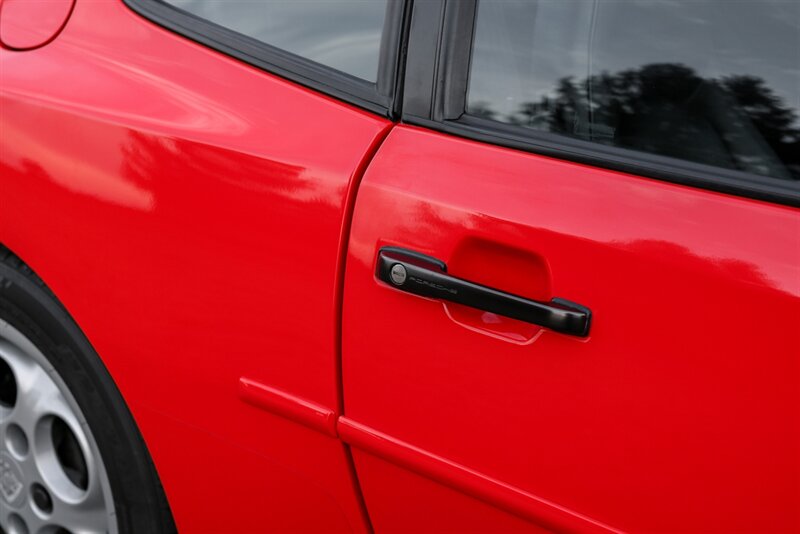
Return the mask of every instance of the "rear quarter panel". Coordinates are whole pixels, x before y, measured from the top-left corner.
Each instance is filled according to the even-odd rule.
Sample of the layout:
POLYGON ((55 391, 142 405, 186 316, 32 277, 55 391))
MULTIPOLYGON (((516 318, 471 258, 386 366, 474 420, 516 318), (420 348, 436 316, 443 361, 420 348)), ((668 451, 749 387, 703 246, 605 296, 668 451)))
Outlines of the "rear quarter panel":
POLYGON ((239 377, 246 377, 323 406, 338 406, 338 362, 335 299, 340 238, 348 190, 365 156, 390 123, 213 52, 143 20, 119 2, 79 1, 64 32, 50 45, 28 52, 0 51, 0 129, 0 240, 33 268, 59 297, 98 351, 118 385, 144 435, 182 532, 325 531, 365 531, 344 446, 337 440, 242 403, 237 394, 239 377))

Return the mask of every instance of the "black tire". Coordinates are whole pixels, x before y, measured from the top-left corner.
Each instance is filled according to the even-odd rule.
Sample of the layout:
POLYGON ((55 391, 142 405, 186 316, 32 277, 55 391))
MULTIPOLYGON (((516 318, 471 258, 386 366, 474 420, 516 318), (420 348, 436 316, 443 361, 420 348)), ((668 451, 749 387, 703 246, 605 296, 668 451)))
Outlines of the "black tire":
POLYGON ((37 275, 6 248, 0 245, 0 317, 33 342, 53 366, 75 399, 87 421, 107 470, 120 534, 163 534, 176 532, 167 501, 145 444, 123 399, 104 365, 87 339, 60 303, 37 275))

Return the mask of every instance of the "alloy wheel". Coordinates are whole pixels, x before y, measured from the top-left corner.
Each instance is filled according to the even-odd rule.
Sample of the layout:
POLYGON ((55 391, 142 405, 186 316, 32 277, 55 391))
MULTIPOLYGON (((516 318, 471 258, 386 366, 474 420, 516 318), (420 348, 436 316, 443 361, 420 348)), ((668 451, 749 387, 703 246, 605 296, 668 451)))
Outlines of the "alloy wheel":
POLYGON ((106 469, 95 441, 78 405, 64 382, 41 351, 23 334, 5 321, 0 320, 0 531, 9 534, 117 534, 113 500, 106 469))

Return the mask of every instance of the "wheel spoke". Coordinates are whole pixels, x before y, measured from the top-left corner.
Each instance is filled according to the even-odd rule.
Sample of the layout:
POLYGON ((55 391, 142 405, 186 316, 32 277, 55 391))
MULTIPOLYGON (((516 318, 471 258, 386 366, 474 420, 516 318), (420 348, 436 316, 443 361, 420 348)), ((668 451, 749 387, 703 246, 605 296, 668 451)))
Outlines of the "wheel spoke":
POLYGON ((7 424, 9 418, 15 414, 21 404, 29 405, 34 402, 39 393, 34 385, 40 382, 42 374, 46 374, 43 368, 12 344, 0 338, 0 357, 10 368, 13 374, 17 392, 15 406, 0 412, 0 423, 7 424))
POLYGON ((59 498, 54 498, 54 505, 52 514, 48 519, 48 523, 54 524, 65 528, 72 532, 80 532, 104 534, 109 530, 109 518, 102 501, 90 500, 75 504, 63 501, 59 498))

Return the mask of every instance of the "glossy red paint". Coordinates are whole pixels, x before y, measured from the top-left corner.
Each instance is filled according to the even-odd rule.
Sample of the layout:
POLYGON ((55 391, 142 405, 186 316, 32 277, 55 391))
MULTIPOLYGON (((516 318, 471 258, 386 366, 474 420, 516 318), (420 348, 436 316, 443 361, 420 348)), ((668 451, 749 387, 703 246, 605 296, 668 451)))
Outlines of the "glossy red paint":
POLYGON ((48 46, 27 52, 1 51, 0 240, 33 268, 60 298, 104 360, 129 405, 152 454, 181 532, 368 532, 345 445, 338 440, 241 401, 240 376, 331 410, 339 405, 337 291, 340 248, 346 210, 356 177, 389 128, 389 122, 241 63, 182 38, 139 17, 120 2, 78 2, 63 33, 48 46))
POLYGON ((17 50, 30 50, 47 44, 57 36, 66 23, 72 11, 75 0, 0 0, 0 44, 5 47, 17 50))
MULTIPOLYGON (((32 267, 59 297, 103 358, 135 416, 150 449, 181 532, 377 532, 791 532, 800 531, 800 337, 800 217, 795 209, 693 189, 464 140, 384 120, 231 59, 159 28, 116 2, 78 2, 63 32, 47 46, 24 52, 0 50, 0 240, 32 267), (562 297, 590 307, 594 315, 591 335, 583 340, 473 309, 410 296, 375 279, 376 252, 385 244, 409 248, 444 260, 454 275, 538 300, 562 297)), ((0 37, 6 47, 35 48, 59 33, 44 20, 35 34, 7 33, 9 6, 32 6, 19 0, 0 0, 0 37)))
POLYGON ((587 525, 554 520, 553 512, 566 510, 618 530, 644 532, 800 532, 800 360, 800 217, 796 209, 675 185, 464 140, 414 127, 398 126, 391 131, 362 180, 355 209, 347 262, 343 324, 344 415, 351 425, 339 425, 341 435, 353 443, 359 479, 376 533, 392 531, 397 524, 437 524, 456 532, 490 532, 501 523, 511 532, 539 531, 540 525, 585 532, 587 525), (588 339, 574 338, 542 329, 536 332, 491 314, 461 310, 402 292, 375 279, 377 249, 389 245, 412 249, 447 262, 450 274, 533 298, 563 297, 591 308, 593 325, 588 339), (461 513, 475 505, 469 494, 532 521, 515 523, 498 509, 477 515, 461 513), (398 495, 444 495, 435 480, 462 491, 466 495, 447 494, 435 507, 421 499, 401 500, 398 495), (368 430, 365 438, 345 433, 351 427, 368 430), (412 478, 392 463, 426 475, 412 478))

